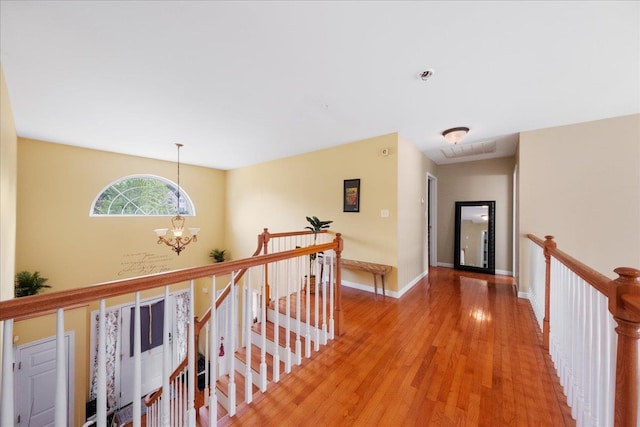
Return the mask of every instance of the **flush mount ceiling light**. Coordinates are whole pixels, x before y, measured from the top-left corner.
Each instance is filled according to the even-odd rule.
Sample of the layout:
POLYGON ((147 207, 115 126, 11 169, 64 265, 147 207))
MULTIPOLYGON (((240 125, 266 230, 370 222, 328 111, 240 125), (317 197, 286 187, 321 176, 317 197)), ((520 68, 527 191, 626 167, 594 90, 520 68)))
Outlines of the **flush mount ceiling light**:
POLYGON ((442 132, 442 134, 446 141, 452 144, 456 144, 462 140, 466 136, 469 131, 469 127, 457 127, 451 128, 446 130, 442 132))

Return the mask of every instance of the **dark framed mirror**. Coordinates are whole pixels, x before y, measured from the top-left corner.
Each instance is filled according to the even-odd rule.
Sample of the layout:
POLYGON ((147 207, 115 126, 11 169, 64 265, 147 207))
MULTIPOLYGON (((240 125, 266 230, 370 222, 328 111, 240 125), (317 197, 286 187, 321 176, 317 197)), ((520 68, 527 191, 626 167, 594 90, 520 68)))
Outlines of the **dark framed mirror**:
POLYGON ((454 265, 455 269, 491 274, 495 274, 495 201, 457 201, 455 205, 455 224, 454 265))

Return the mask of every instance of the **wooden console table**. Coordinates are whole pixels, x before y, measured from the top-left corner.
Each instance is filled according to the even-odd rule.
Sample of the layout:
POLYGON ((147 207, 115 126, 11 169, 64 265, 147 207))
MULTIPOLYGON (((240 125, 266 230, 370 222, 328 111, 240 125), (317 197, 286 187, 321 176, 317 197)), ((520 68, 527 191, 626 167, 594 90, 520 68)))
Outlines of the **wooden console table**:
POLYGON ((385 275, 391 271, 392 267, 388 265, 374 263, 362 261, 341 258, 341 267, 347 269, 363 271, 369 272, 373 274, 374 282, 374 292, 377 297, 377 277, 378 273, 381 277, 382 289, 383 296, 385 296, 385 275))

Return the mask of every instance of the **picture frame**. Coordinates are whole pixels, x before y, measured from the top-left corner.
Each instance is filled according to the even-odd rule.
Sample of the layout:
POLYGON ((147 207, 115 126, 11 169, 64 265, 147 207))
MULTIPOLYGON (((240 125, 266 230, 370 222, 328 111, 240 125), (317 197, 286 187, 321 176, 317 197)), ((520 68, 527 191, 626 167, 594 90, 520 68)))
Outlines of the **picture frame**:
POLYGON ((344 180, 343 195, 343 212, 359 212, 360 200, 360 179, 348 179, 344 180))

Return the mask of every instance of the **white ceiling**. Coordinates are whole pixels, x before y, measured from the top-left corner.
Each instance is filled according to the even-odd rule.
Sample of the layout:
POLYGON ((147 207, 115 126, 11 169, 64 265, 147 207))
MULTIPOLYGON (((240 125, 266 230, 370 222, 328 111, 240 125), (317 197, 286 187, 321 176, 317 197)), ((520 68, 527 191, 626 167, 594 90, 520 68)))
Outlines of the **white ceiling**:
MULTIPOLYGON (((520 131, 542 128, 640 112, 640 2, 515 2, 410 2, 360 1, 340 2, 86 1, 0 1, 0 53, 19 136, 160 159, 175 160, 175 141, 184 143, 180 158, 186 163, 229 169, 398 131, 439 164, 446 161, 439 149, 447 147, 440 133, 448 127, 465 126, 472 128, 463 143, 496 140, 501 156, 512 154, 520 131), (424 69, 434 69, 434 76, 425 83, 416 77, 424 69)), ((486 154, 449 160, 456 161, 490 157, 486 154)))

